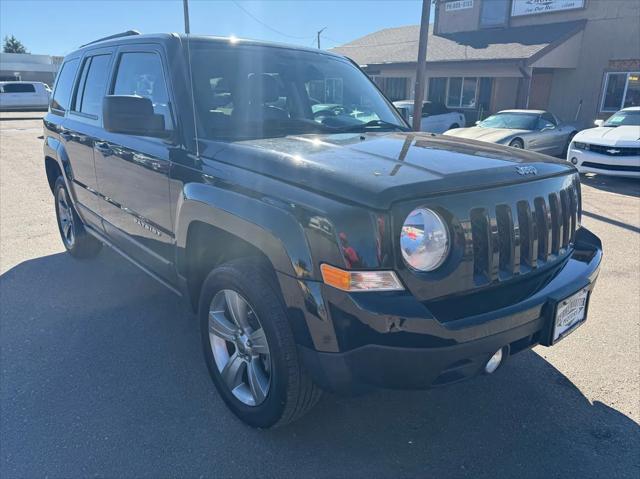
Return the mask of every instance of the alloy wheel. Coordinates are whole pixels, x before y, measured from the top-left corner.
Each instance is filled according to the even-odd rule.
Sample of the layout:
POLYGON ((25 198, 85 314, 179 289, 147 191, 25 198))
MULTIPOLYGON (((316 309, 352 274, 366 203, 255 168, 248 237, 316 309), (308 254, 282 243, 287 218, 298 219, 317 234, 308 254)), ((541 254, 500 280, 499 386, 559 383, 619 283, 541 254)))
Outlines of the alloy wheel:
POLYGON ((226 289, 218 292, 211 301, 208 319, 209 337, 214 360, 223 382, 233 395, 244 404, 250 406, 258 406, 266 399, 271 383, 272 364, 266 337, 258 316, 245 298, 235 291, 226 289))
POLYGON ((65 189, 59 187, 57 197, 57 205, 59 222, 63 240, 68 249, 72 249, 75 243, 74 220, 73 211, 65 189))

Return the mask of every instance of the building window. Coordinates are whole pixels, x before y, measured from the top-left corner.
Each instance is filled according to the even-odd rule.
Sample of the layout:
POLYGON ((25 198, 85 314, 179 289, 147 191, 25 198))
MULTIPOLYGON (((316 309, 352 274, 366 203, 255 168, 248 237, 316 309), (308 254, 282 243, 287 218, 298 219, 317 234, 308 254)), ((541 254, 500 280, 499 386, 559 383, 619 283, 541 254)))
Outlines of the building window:
POLYGON ((452 108, 468 108, 472 109, 476 107, 476 101, 478 81, 477 77, 453 77, 448 79, 446 102, 447 107, 452 108))
POLYGON ((381 90, 387 97, 391 101, 404 100, 408 98, 407 91, 407 84, 409 79, 405 77, 392 77, 374 76, 373 78, 375 82, 381 90))
POLYGON ((438 77, 434 77, 429 79, 428 90, 428 100, 435 103, 440 103, 444 104, 446 100, 447 78, 438 77))
POLYGON ((481 2, 480 26, 486 28, 498 27, 507 25, 510 0, 485 0, 481 2))
POLYGON ((634 106, 640 106, 640 72, 617 72, 613 73, 607 73, 606 76, 601 107, 601 111, 615 112, 623 108, 634 106))

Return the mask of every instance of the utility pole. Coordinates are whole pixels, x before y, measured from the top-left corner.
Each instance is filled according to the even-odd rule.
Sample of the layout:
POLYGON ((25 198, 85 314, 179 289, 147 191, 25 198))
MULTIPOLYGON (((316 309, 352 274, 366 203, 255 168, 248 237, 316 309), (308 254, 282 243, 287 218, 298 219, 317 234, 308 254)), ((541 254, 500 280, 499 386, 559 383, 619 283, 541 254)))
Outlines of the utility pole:
POLYGON ((413 124, 412 126, 414 131, 420 131, 422 104, 424 98, 426 74, 426 60, 428 36, 431 2, 431 0, 423 0, 419 40, 415 89, 414 95, 413 124))
POLYGON ((184 21, 185 34, 190 34, 189 15, 188 4, 188 0, 183 0, 184 21))
POLYGON ((320 43, 320 37, 321 33, 328 27, 325 27, 323 28, 317 32, 317 48, 319 49, 321 48, 320 43))

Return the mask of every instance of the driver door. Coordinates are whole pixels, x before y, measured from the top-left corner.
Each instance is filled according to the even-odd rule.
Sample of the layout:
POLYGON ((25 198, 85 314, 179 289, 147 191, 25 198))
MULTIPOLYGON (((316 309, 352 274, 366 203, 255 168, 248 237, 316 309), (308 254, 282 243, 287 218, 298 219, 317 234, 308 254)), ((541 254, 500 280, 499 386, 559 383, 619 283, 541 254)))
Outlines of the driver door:
POLYGON ((534 137, 533 150, 542 153, 553 156, 561 154, 564 148, 562 135, 564 135, 559 126, 557 120, 554 116, 547 112, 543 114, 539 117, 538 124, 537 133, 534 137))
POLYGON ((114 95, 135 95, 148 98, 153 102, 154 113, 163 115, 167 138, 156 138, 109 132, 103 129, 94 146, 95 169, 101 195, 105 231, 113 243, 153 272, 170 281, 174 279, 173 258, 173 222, 170 208, 169 185, 170 158, 173 147, 172 133, 175 124, 170 106, 167 70, 163 62, 163 51, 158 47, 130 45, 118 49, 114 73, 107 93, 114 95))

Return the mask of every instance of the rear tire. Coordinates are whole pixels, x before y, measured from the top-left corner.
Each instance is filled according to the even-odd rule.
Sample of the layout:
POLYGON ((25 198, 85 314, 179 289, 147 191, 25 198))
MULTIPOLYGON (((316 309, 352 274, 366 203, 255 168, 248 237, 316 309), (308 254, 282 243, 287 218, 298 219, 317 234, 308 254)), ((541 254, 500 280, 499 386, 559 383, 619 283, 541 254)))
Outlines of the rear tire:
POLYGON ((510 147, 521 149, 524 149, 524 144, 522 140, 520 139, 513 139, 509 144, 510 147))
POLYGON ((56 215, 59 232, 65 249, 73 256, 77 258, 91 258, 96 256, 100 251, 102 247, 102 243, 92 236, 88 234, 70 199, 63 177, 59 176, 56 180, 54 187, 54 192, 56 215))
POLYGON ((249 426, 260 428, 277 427, 294 421, 303 415, 317 403, 322 391, 313 383, 299 360, 295 342, 279 292, 274 284, 275 279, 269 268, 256 259, 244 258, 226 263, 210 272, 203 284, 199 304, 199 316, 204 357, 212 380, 222 398, 234 414, 249 426), (260 337, 260 354, 257 350, 255 337, 260 337), (231 307, 244 303, 235 313, 231 307), (256 386, 256 377, 260 378, 260 387, 256 386), (231 368, 237 369, 235 373, 228 373, 231 368))
POLYGON ((455 129, 460 128, 459 124, 455 123, 451 125, 449 129, 452 130, 450 129, 455 129))

